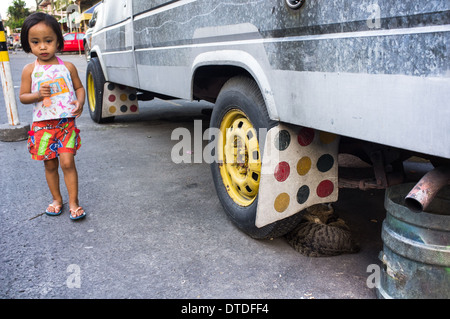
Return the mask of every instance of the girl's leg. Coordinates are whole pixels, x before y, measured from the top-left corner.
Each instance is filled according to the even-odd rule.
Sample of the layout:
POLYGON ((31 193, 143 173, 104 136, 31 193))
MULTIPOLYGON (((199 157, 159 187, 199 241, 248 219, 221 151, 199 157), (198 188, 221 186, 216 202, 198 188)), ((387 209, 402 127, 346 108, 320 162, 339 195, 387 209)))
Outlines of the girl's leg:
MULTIPOLYGON (((74 154, 70 153, 60 153, 59 158, 60 156, 60 165, 63 171, 65 183, 68 191, 69 199, 69 204, 70 210, 76 211, 79 207, 78 194, 78 176, 77 172, 74 158, 74 154)), ((85 212, 83 209, 79 209, 76 213, 71 216, 76 217, 81 215, 85 212)))
POLYGON ((63 203, 62 198, 60 191, 59 184, 59 180, 58 165, 59 167, 58 157, 53 159, 44 161, 45 173, 46 178, 48 186, 53 198, 53 204, 52 202, 53 207, 49 207, 49 212, 56 212, 54 207, 62 206, 63 203))

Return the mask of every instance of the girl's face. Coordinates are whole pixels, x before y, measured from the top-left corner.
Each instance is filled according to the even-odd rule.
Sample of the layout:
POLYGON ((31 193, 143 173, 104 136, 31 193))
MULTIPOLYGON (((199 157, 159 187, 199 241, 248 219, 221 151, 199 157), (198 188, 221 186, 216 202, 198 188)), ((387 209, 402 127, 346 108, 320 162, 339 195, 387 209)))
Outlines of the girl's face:
POLYGON ((31 52, 37 57, 40 62, 44 62, 51 63, 54 58, 57 51, 58 44, 56 35, 52 28, 47 25, 43 22, 41 22, 30 28, 28 35, 28 40, 31 48, 31 52))

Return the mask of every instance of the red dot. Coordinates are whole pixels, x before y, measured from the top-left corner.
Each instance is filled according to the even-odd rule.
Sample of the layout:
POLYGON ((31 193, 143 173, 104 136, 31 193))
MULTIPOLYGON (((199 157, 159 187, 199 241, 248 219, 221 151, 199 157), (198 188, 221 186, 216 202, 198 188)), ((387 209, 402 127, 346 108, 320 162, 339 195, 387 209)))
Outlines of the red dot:
POLYGON ((281 162, 276 166, 275 170, 274 175, 277 181, 281 182, 285 181, 288 177, 290 173, 290 167, 288 163, 286 162, 281 162))
POLYGON ((114 102, 116 99, 115 95, 110 95, 108 98, 108 99, 110 102, 114 102))
POLYGON ((138 108, 137 107, 136 105, 131 105, 130 108, 131 113, 132 112, 136 112, 138 108))
POLYGON ((316 191, 318 196, 322 198, 329 196, 332 193, 334 189, 334 187, 333 183, 329 180, 324 180, 317 186, 317 190, 316 191))
POLYGON ((306 146, 310 144, 313 141, 314 137, 314 130, 310 128, 302 128, 299 133, 297 138, 300 145, 302 146, 306 146))

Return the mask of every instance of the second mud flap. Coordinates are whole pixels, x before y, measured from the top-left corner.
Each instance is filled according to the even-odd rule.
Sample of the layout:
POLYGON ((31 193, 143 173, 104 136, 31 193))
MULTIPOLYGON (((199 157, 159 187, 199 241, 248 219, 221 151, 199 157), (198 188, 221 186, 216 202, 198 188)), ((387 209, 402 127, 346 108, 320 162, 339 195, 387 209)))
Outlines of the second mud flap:
POLYGON ((328 203, 338 201, 338 149, 340 137, 334 134, 319 131, 310 128, 280 124, 267 132, 263 157, 256 219, 255 224, 259 228, 293 215, 310 206, 321 203, 328 203))
POLYGON ((139 110, 136 89, 126 86, 117 84, 110 82, 106 82, 104 86, 103 100, 102 109, 102 117, 108 117, 133 114, 138 114, 139 110))

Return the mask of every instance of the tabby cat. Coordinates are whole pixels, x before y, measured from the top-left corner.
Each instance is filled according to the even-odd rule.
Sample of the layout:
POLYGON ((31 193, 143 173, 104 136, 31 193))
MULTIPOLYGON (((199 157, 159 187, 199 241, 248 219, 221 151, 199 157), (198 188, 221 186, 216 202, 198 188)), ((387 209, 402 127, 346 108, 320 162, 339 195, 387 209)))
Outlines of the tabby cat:
POLYGON ((285 235, 287 242, 297 251, 304 255, 311 257, 333 256, 345 253, 355 253, 359 251, 359 247, 353 239, 349 228, 346 224, 335 212, 331 204, 319 204, 308 208, 303 214, 302 220, 292 231, 285 235))

